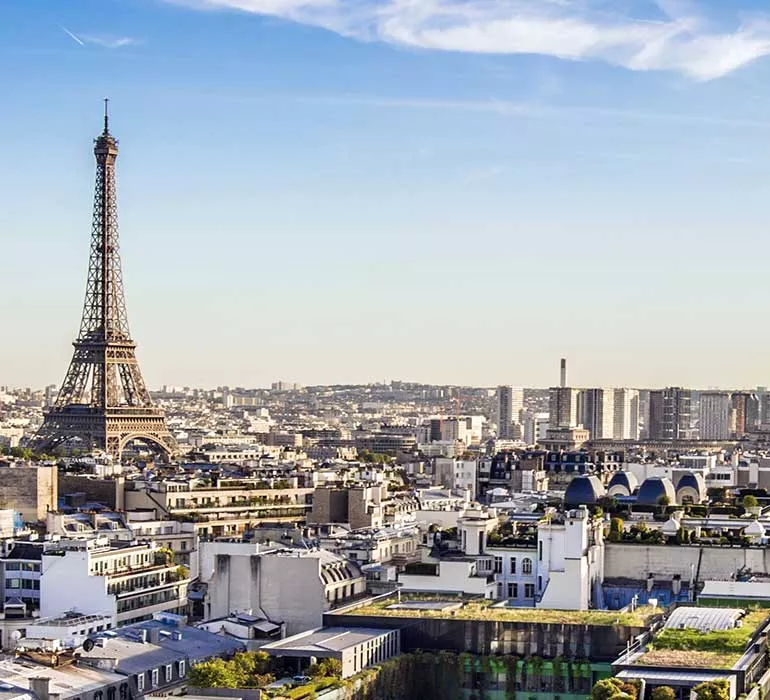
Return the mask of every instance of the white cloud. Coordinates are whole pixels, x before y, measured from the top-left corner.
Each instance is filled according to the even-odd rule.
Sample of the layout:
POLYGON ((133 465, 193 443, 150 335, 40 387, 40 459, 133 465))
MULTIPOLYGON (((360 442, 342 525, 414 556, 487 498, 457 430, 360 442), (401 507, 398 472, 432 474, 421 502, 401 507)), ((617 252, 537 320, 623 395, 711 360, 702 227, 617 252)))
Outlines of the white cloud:
POLYGON ((122 36, 116 36, 94 35, 80 34, 79 37, 84 43, 95 45, 110 49, 115 49, 142 43, 135 38, 122 36))
POLYGON ((647 0, 647 16, 624 15, 603 11, 609 4, 600 0, 165 0, 200 9, 229 9, 270 16, 328 29, 349 37, 431 50, 492 54, 539 54, 570 60, 596 60, 638 71, 660 70, 671 71, 700 81, 719 78, 770 53, 770 23, 764 18, 748 19, 734 27, 711 27, 710 21, 691 0, 647 0))

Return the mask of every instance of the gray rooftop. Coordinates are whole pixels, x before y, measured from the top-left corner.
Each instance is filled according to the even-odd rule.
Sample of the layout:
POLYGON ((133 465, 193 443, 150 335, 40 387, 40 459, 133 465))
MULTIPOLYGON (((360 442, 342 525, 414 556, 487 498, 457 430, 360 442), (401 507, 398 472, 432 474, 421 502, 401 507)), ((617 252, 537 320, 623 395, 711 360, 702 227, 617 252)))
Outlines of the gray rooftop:
POLYGON ((693 629, 703 632, 734 629, 736 622, 743 616, 744 611, 740 609, 730 609, 699 607, 679 607, 672 612, 665 624, 665 628, 678 629, 693 629))
POLYGON ((727 598, 732 597, 740 599, 754 599, 759 600, 766 599, 770 599, 770 582, 747 582, 725 581, 706 581, 703 589, 699 596, 704 597, 722 597, 727 598))
POLYGON ((79 696, 118 683, 125 682, 125 677, 108 671, 89 667, 72 665, 55 668, 51 668, 20 659, 15 660, 3 659, 0 663, 0 682, 23 688, 29 688, 30 679, 38 677, 46 677, 50 679, 49 693, 57 694, 63 699, 79 696))
POLYGON ((392 631, 387 629, 330 627, 299 634, 264 646, 262 650, 270 652, 283 652, 289 655, 294 652, 301 654, 331 652, 339 652, 377 638, 392 631))
POLYGON ((640 669, 625 669, 620 671, 616 677, 622 679, 642 679, 649 683, 672 685, 674 686, 681 685, 691 686, 703 682, 728 678, 727 674, 718 672, 698 671, 678 671, 662 669, 638 668, 640 669))

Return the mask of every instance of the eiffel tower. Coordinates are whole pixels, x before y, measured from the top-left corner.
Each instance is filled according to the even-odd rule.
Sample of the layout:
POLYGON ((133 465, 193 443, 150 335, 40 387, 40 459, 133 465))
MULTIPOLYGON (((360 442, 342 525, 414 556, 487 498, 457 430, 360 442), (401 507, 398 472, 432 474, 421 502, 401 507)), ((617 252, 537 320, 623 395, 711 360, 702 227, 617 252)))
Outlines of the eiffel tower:
POLYGON ((89 265, 83 314, 72 360, 55 403, 45 415, 43 424, 32 441, 33 449, 47 452, 61 443, 78 440, 85 449, 101 449, 118 461, 123 449, 129 441, 136 439, 155 444, 167 457, 177 452, 176 442, 167 427, 163 410, 154 406, 144 383, 135 353, 136 346, 129 333, 119 250, 115 171, 119 144, 109 131, 107 104, 105 99, 104 130, 95 141, 94 151, 97 167, 89 265))

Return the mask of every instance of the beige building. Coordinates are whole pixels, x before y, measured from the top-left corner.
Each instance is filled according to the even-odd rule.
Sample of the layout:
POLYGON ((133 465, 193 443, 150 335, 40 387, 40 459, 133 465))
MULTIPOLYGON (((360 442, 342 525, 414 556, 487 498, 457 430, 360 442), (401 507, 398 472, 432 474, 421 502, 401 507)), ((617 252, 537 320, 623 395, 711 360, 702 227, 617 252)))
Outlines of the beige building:
POLYGON ((310 502, 313 492, 312 488, 264 488, 264 482, 254 478, 212 479, 169 479, 160 481, 136 480, 126 482, 125 499, 126 510, 151 512, 156 520, 170 519, 193 523, 198 535, 202 537, 237 536, 251 527, 264 521, 295 522, 304 520, 311 507, 310 502))
POLYGON ((17 467, 0 466, 0 508, 11 509, 21 514, 22 519, 26 522, 45 521, 48 511, 57 509, 58 493, 57 470, 56 466, 36 466, 26 465, 17 467))

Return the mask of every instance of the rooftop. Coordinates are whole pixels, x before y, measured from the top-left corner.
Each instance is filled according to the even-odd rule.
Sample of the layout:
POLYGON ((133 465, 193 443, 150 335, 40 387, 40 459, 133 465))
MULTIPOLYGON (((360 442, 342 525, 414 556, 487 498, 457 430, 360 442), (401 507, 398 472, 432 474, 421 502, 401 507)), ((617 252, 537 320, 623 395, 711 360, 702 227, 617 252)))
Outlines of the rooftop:
POLYGON ((287 653, 308 653, 339 652, 377 638, 390 632, 392 630, 373 628, 360 628, 330 627, 310 631, 289 637, 283 640, 271 643, 261 648, 267 651, 283 651, 287 653))
POLYGON ((337 613, 361 616, 384 617, 395 617, 446 618, 552 624, 596 625, 602 626, 617 625, 643 627, 651 617, 660 612, 657 608, 643 606, 632 612, 587 610, 583 611, 557 610, 530 608, 497 607, 492 605, 492 601, 481 599, 461 599, 457 597, 447 597, 411 596, 407 600, 403 594, 400 602, 395 596, 369 601, 358 607, 348 607, 337 613), (431 602, 435 604, 427 610, 424 602, 431 602), (449 604, 436 607, 437 602, 449 604))
POLYGON ((45 667, 19 659, 15 660, 3 659, 0 663, 0 681, 23 688, 29 689, 31 679, 39 677, 46 677, 50 679, 49 693, 57 694, 62 698, 77 696, 101 689, 106 685, 116 684, 127 681, 125 677, 108 671, 82 666, 64 666, 56 668, 45 667))
POLYGON ((758 610, 747 613, 738 622, 733 613, 743 614, 743 611, 729 610, 716 610, 712 608, 678 608, 670 618, 665 627, 653 640, 647 650, 633 659, 635 665, 687 668, 732 669, 743 655, 757 630, 767 622, 770 610, 758 610), (679 610, 683 610, 680 623, 689 627, 675 626, 668 624, 679 610), (730 628, 724 627, 730 617, 740 625, 730 628), (700 618, 687 611, 704 611, 700 618), (709 617, 709 611, 722 613, 715 617, 709 617), (708 627, 709 621, 718 626, 708 627))

